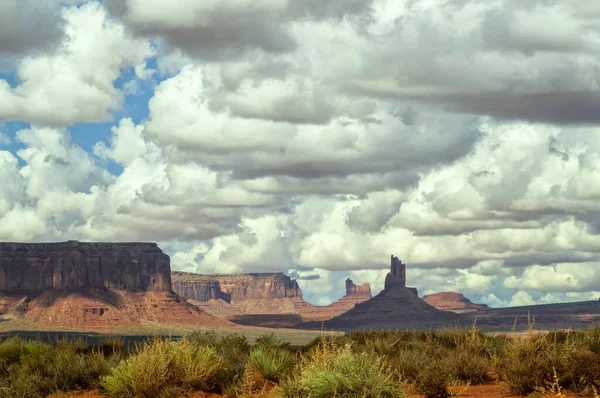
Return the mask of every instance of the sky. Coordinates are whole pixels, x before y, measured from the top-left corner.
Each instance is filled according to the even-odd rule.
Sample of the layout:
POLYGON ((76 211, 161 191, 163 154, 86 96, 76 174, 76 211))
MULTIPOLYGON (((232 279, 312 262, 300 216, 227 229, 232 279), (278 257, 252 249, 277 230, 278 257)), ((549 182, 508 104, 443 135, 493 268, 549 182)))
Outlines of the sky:
POLYGON ((284 272, 298 280, 308 302, 327 304, 344 295, 344 279, 371 283, 374 294, 382 289, 392 253, 407 264, 408 285, 418 287, 420 295, 455 290, 475 301, 495 307, 599 299, 600 288, 600 2, 573 0, 284 0, 110 0, 98 1, 6 0, 0 1, 0 241, 156 241, 171 257, 172 269, 203 273, 284 272))

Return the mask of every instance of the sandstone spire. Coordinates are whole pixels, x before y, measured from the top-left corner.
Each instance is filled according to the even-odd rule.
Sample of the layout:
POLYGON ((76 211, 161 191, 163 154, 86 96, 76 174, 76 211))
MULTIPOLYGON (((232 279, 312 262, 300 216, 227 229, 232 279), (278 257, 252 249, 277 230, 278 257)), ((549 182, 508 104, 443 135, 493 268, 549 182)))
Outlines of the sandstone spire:
POLYGON ((406 287, 406 265, 393 255, 391 255, 391 264, 390 271, 387 275, 385 281, 385 291, 394 286, 399 286, 406 287))

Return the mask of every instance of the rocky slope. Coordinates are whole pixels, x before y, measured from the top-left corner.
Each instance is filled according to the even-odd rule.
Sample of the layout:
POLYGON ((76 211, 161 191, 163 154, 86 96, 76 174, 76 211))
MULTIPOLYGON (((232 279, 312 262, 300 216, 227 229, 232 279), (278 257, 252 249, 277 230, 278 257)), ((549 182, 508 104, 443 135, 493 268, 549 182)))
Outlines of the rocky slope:
POLYGON ((440 310, 458 313, 463 313, 476 311, 486 309, 489 307, 484 304, 478 304, 474 303, 460 293, 452 292, 443 292, 424 296, 423 300, 430 305, 440 310))
POLYGON ((305 323, 297 325, 298 328, 319 328, 323 326, 328 329, 344 330, 393 329, 428 329, 432 327, 462 324, 463 320, 459 315, 451 312, 441 311, 431 306, 418 297, 415 289, 405 287, 405 264, 401 263, 396 257, 392 256, 390 271, 386 278, 385 289, 374 297, 356 305, 351 309, 340 315, 322 323, 314 322, 305 323))
POLYGON ((203 325, 230 326, 229 322, 205 313, 182 299, 171 291, 170 258, 154 243, 86 243, 70 241, 58 243, 0 243, 0 314, 4 319, 22 318, 30 321, 85 329, 110 328, 121 325, 148 322, 171 323, 189 323, 203 325))

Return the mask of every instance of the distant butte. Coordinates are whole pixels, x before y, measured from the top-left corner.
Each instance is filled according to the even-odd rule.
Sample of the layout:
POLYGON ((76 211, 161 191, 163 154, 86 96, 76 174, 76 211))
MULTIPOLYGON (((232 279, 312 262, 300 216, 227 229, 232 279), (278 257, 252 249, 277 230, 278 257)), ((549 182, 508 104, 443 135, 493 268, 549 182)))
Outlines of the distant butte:
POLYGON ((191 305, 172 292, 171 287, 170 258, 154 243, 90 243, 69 241, 57 243, 0 243, 0 314, 4 319, 19 318, 38 323, 84 329, 109 329, 120 326, 146 322, 194 324, 199 325, 228 326, 232 324, 208 314, 191 305))
POLYGON ((342 330, 415 329, 427 329, 433 326, 443 326, 454 325, 463 321, 460 316, 451 312, 441 311, 431 306, 418 297, 416 288, 406 288, 406 266, 396 257, 392 255, 391 260, 390 271, 386 277, 384 290, 374 297, 356 305, 346 312, 323 323, 311 322, 297 325, 298 328, 320 328, 324 326, 328 329, 342 330))
POLYGON ((460 293, 452 292, 443 292, 424 296, 423 300, 430 305, 440 310, 449 311, 457 313, 465 313, 486 309, 489 307, 484 304, 478 304, 474 303, 460 293))
POLYGON ((369 283, 366 282, 359 286, 355 285, 351 279, 347 278, 345 282, 346 288, 346 293, 345 297, 366 297, 371 298, 371 289, 369 283))
POLYGON ((199 308, 211 314, 245 325, 278 327, 291 326, 303 322, 330 319, 350 309, 355 305, 371 298, 370 286, 367 282, 357 287, 350 279, 346 280, 346 295, 332 304, 325 306, 316 306, 305 301, 298 283, 282 273, 263 273, 206 275, 174 271, 172 275, 172 287, 175 292, 199 308))

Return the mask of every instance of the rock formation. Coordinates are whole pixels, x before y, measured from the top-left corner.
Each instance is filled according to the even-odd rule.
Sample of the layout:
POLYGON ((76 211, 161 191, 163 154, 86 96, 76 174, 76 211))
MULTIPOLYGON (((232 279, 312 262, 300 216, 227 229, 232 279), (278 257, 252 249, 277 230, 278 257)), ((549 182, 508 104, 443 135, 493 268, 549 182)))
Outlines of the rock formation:
POLYGON ((423 300, 430 305, 440 310, 451 311, 457 313, 462 313, 476 311, 489 308, 484 304, 476 304, 472 302, 462 294, 454 292, 443 292, 424 296, 423 300))
POLYGON ((7 293, 17 293, 36 294, 52 289, 87 288, 114 289, 132 291, 171 291, 170 266, 169 257, 160 250, 156 243, 83 243, 75 241, 58 243, 27 244, 19 243, 0 243, 0 291, 7 293))
POLYGON ((170 258, 154 243, 87 243, 70 241, 58 243, 0 243, 0 314, 4 320, 18 318, 34 322, 81 329, 112 329, 116 327, 149 322, 168 323, 191 323, 199 325, 232 326, 229 322, 205 313, 173 293, 171 289, 170 258))
POLYGON ((206 312, 244 325, 280 327, 289 326, 308 321, 327 320, 341 314, 359 303, 371 298, 370 286, 367 282, 357 287, 349 278, 346 282, 346 295, 331 305, 325 306, 315 306, 303 300, 301 290, 297 282, 282 273, 243 274, 225 275, 205 275, 181 272, 172 272, 172 287, 175 292, 206 312))
POLYGON ((406 265, 401 262, 398 258, 391 254, 391 263, 390 272, 386 275, 384 289, 388 289, 395 285, 402 286, 406 286, 406 265))
POLYGON ((392 255, 390 271, 386 276, 385 289, 374 297, 356 305, 346 312, 325 322, 310 322, 297 325, 296 328, 320 328, 324 326, 328 329, 346 330, 385 329, 428 329, 435 326, 443 326, 460 324, 464 321, 459 315, 451 312, 441 311, 431 306, 418 297, 415 289, 405 287, 405 265, 392 255))
POLYGON ((346 288, 346 293, 345 297, 366 297, 371 298, 371 292, 370 285, 366 282, 359 286, 355 285, 351 279, 347 278, 345 282, 346 288))
POLYGON ((251 299, 298 298, 302 298, 302 292, 297 282, 282 273, 259 273, 228 275, 205 275, 182 272, 172 272, 172 287, 175 292, 184 298, 199 301, 208 301, 212 299, 219 299, 229 302, 251 299))

